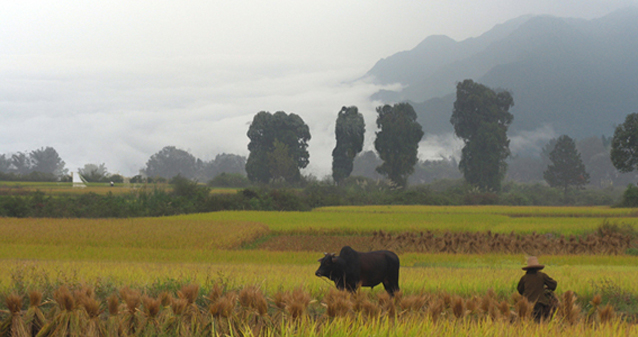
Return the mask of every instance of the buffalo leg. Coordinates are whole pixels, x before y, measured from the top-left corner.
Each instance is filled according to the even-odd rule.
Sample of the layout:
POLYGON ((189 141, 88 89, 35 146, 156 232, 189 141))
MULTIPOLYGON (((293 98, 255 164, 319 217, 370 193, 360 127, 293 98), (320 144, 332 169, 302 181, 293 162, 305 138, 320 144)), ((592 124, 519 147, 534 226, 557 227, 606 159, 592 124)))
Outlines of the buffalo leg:
POLYGON ((395 292, 400 290, 398 284, 399 272, 398 267, 397 269, 392 271, 390 275, 386 278, 385 278, 383 282, 385 290, 392 296, 393 296, 395 292))

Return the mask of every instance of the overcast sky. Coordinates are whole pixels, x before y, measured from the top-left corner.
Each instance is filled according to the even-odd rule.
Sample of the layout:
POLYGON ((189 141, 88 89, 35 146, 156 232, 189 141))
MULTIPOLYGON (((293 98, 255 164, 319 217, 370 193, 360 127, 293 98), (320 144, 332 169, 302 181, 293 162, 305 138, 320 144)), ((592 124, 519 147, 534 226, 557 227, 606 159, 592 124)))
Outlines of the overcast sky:
MULTIPOLYGON (((136 175, 151 155, 168 145, 176 146, 208 161, 223 152, 248 156, 246 131, 253 116, 260 111, 296 113, 309 125, 311 131, 309 172, 321 178, 330 173, 336 115, 342 106, 357 105, 366 118, 368 150, 375 130, 375 104, 367 99, 378 87, 365 82, 355 82, 380 59, 400 51, 411 49, 428 36, 436 34, 448 35, 458 41, 484 33, 495 25, 525 14, 548 14, 563 17, 595 18, 636 2, 632 0, 344 0, 303 1, 296 0, 174 1, 154 0, 64 1, 0 0, 0 152, 5 154, 51 146, 57 150, 70 171, 89 163, 105 163, 110 173, 136 175)), ((437 155, 439 150, 431 139, 422 144, 422 155, 437 155)), ((448 146, 454 140, 438 139, 448 146)))

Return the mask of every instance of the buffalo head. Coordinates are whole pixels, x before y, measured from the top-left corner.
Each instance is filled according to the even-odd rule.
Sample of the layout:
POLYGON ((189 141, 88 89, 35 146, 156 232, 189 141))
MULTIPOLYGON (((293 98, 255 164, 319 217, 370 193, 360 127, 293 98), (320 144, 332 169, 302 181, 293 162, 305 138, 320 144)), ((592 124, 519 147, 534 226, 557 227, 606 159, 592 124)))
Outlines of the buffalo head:
POLYGON ((315 273, 316 276, 321 277, 325 276, 326 277, 330 278, 330 276, 332 272, 337 258, 335 254, 333 253, 324 253, 324 257, 323 257, 317 260, 321 263, 319 267, 315 273))

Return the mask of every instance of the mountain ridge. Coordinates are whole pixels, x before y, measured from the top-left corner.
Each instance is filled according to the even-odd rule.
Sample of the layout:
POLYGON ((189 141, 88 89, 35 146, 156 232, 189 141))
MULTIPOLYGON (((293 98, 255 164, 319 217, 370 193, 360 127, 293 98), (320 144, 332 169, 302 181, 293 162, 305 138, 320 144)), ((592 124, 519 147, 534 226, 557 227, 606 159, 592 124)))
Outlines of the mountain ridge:
POLYGON ((456 83, 468 78, 497 89, 505 89, 513 94, 515 105, 511 110, 514 116, 511 132, 535 130, 549 126, 558 134, 566 134, 578 138, 613 134, 614 125, 621 123, 627 114, 638 111, 638 96, 633 93, 638 86, 638 7, 629 7, 596 19, 589 20, 548 16, 524 16, 508 21, 477 37, 457 42, 448 37, 440 36, 428 37, 411 50, 397 53, 378 61, 366 75, 379 84, 402 83, 404 88, 398 92, 380 91, 372 98, 387 103, 402 101, 412 102, 426 133, 440 134, 452 132, 450 121, 456 83))

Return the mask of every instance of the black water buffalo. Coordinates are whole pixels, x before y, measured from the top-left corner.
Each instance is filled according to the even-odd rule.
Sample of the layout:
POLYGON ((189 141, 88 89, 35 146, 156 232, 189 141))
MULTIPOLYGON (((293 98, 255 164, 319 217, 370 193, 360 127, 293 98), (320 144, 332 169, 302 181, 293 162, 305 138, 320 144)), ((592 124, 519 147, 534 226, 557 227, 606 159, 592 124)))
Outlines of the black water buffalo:
POLYGON ((346 289, 353 292, 360 286, 372 288, 382 282, 386 290, 391 296, 400 289, 398 284, 400 263, 397 255, 390 251, 384 250, 368 252, 358 252, 348 246, 344 246, 341 250, 338 256, 326 253, 324 257, 318 260, 321 263, 315 275, 319 277, 327 277, 334 282, 338 289, 346 289))

